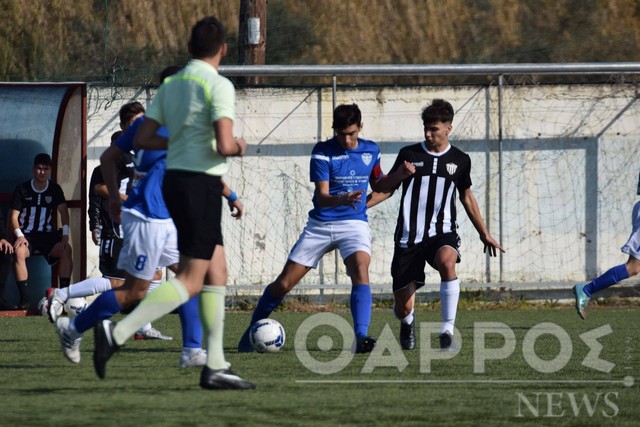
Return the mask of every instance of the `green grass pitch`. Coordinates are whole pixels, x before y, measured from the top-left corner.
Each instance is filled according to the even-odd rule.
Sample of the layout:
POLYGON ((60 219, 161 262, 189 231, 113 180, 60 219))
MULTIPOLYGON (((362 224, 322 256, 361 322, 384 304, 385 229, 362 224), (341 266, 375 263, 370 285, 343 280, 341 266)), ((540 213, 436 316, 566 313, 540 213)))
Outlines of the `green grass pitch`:
POLYGON ((640 419, 640 394, 637 386, 640 369, 640 312, 635 307, 591 310, 586 321, 580 320, 573 309, 563 307, 516 310, 459 310, 457 324, 463 340, 458 354, 448 354, 437 351, 437 334, 428 334, 428 326, 439 324, 439 311, 431 309, 417 310, 419 348, 413 351, 398 351, 398 324, 389 308, 374 309, 370 333, 379 338, 378 351, 368 355, 353 355, 343 348, 340 326, 351 322, 348 310, 336 309, 344 321, 331 325, 325 323, 337 320, 326 313, 276 312, 272 316, 284 325, 288 338, 284 348, 276 354, 238 354, 234 348, 249 319, 249 312, 227 312, 225 325, 226 356, 238 374, 258 385, 254 391, 206 391, 198 386, 200 368, 178 368, 181 343, 178 315, 169 315, 153 324, 160 330, 175 337, 173 341, 131 341, 108 363, 106 380, 97 379, 92 364, 93 332, 86 333, 82 345, 82 362, 75 366, 63 358, 54 329, 45 317, 0 318, 0 425, 121 426, 174 425, 435 425, 442 426, 511 425, 600 426, 611 421, 617 426, 637 426, 640 419))

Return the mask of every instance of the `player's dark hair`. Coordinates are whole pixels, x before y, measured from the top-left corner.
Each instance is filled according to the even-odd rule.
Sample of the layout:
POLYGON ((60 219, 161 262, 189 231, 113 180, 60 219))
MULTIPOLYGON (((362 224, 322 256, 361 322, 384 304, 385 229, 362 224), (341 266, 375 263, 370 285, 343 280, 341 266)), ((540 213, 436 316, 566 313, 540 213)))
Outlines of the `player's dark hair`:
POLYGON ((349 105, 345 104, 337 106, 333 113, 333 120, 332 129, 337 130, 344 129, 354 124, 360 126, 362 122, 362 115, 358 105, 354 103, 349 105))
POLYGON ((50 166, 51 166, 52 162, 52 160, 48 153, 38 153, 34 158, 33 166, 35 167, 39 165, 50 166))
POLYGON ((175 65, 171 65, 173 66, 169 66, 162 70, 159 76, 161 85, 163 83, 165 79, 175 74, 180 71, 182 67, 175 65))
POLYGON ((120 108, 119 113, 120 123, 129 123, 134 117, 140 113, 144 113, 145 109, 140 102, 135 101, 125 104, 120 108))
POLYGON ((205 17, 196 23, 192 29, 188 46, 191 54, 194 58, 203 58, 215 56, 224 44, 226 31, 224 25, 217 19, 213 17, 205 17))
POLYGON ((115 143, 118 138, 124 133, 122 130, 117 130, 119 131, 115 131, 111 136, 111 144, 115 143))
POLYGON ((431 104, 424 108, 421 115, 424 127, 425 126, 436 122, 449 123, 449 125, 452 121, 454 116, 454 111, 452 105, 448 102, 442 99, 434 99, 431 104))

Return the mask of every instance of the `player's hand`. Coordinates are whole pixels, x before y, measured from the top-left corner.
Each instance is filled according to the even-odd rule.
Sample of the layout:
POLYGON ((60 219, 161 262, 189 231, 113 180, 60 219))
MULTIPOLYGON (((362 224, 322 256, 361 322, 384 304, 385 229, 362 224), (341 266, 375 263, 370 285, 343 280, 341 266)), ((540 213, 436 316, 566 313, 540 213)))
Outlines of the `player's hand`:
POLYGON ((481 238, 484 244, 484 253, 488 253, 489 255, 493 257, 497 256, 497 250, 499 250, 503 253, 507 253, 506 252, 498 242, 490 236, 488 235, 483 238, 481 238))
POLYGON ((416 170, 415 165, 405 160, 400 168, 401 173, 404 177, 403 179, 415 174, 416 170))
POLYGON ((244 209, 242 202, 241 203, 239 199, 237 199, 233 202, 228 201, 229 208, 231 212, 231 216, 235 218, 236 220, 240 220, 241 219, 243 215, 244 209))
POLYGON ((109 215, 111 220, 119 224, 121 223, 121 209, 122 201, 119 196, 114 197, 109 197, 109 215))
POLYGON ((14 248, 13 247, 7 240, 3 239, 1 240, 0 241, 0 252, 2 252, 6 254, 11 254, 14 252, 14 248))
POLYGON ((352 191, 345 194, 344 195, 345 200, 342 204, 344 205, 351 206, 354 210, 357 209, 357 204, 362 203, 362 197, 364 193, 364 190, 358 190, 356 191, 352 191))
POLYGON ((29 243, 27 239, 23 236, 21 236, 16 239, 13 246, 14 248, 14 250, 21 246, 28 247, 29 247, 29 243))

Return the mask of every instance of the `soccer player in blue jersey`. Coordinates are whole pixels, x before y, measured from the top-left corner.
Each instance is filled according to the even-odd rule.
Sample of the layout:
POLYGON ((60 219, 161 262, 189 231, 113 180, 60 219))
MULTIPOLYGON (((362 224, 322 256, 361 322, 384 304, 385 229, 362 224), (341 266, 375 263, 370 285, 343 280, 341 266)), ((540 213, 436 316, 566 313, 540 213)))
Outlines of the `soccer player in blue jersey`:
MULTIPOLYGON (((81 335, 102 320, 107 319, 140 301, 145 295, 158 268, 167 267, 176 272, 179 259, 176 230, 162 198, 161 184, 166 166, 166 150, 136 150, 134 156, 136 171, 136 181, 129 196, 122 206, 122 225, 125 238, 117 266, 125 271, 125 279, 123 284, 105 292, 75 318, 59 317, 55 323, 65 357, 73 363, 79 363, 81 335)), ((206 353, 202 348, 202 330, 199 318, 198 295, 193 297, 178 309, 183 333, 183 347, 179 365, 183 367, 202 366, 206 363, 206 353)), ((116 188, 116 164, 119 156, 133 149, 133 138, 144 117, 139 117, 131 126, 124 135, 103 153, 101 160, 106 185, 116 188)), ((243 210, 241 202, 237 198, 229 203, 233 215, 237 218, 241 217, 243 210)), ((109 208, 114 217, 121 215, 117 196, 110 199, 109 208)), ((166 128, 161 128, 158 133, 167 137, 166 128)), ((226 186, 227 197, 231 198, 233 192, 226 186)))
MULTIPOLYGON (((589 301, 593 294, 614 285, 623 280, 636 275, 640 272, 640 202, 637 202, 632 209, 632 231, 626 243, 621 247, 621 251, 629 256, 627 262, 611 268, 588 284, 574 286, 573 291, 575 298, 575 305, 578 315, 583 319, 587 318, 585 311, 589 301)), ((637 189, 637 195, 640 195, 640 177, 637 189)))
POLYGON ((384 176, 380 166, 380 150, 375 142, 358 137, 362 127, 362 114, 357 104, 337 106, 333 114, 333 128, 336 134, 332 139, 314 145, 310 162, 310 179, 315 185, 313 208, 309 213, 308 222, 299 239, 290 251, 287 262, 277 279, 267 286, 254 311, 249 326, 238 344, 238 352, 253 352, 249 339, 249 332, 252 324, 261 319, 268 317, 311 268, 315 268, 324 254, 334 249, 339 249, 352 283, 350 306, 354 325, 356 353, 368 353, 374 348, 376 340, 368 335, 372 302, 368 272, 371 255, 371 237, 367 219, 365 197, 369 185, 374 189, 380 189, 383 182, 394 178, 390 176, 384 176))

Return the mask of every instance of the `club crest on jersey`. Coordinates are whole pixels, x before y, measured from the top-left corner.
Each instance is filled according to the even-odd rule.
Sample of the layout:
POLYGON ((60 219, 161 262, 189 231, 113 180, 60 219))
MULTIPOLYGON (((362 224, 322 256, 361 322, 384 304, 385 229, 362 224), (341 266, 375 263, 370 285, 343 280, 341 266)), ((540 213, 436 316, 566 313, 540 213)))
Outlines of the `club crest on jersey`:
POLYGON ((371 163, 372 159, 372 154, 370 153, 363 153, 361 157, 364 164, 368 166, 371 163))
POLYGON ((457 168, 457 165, 453 163, 449 163, 447 164, 446 165, 446 169, 450 175, 452 175, 456 172, 457 168))
POLYGON ((53 198, 51 197, 53 196, 45 196, 45 200, 47 204, 51 204, 53 198))

